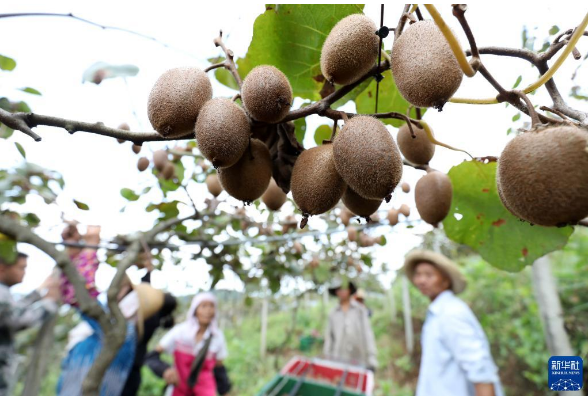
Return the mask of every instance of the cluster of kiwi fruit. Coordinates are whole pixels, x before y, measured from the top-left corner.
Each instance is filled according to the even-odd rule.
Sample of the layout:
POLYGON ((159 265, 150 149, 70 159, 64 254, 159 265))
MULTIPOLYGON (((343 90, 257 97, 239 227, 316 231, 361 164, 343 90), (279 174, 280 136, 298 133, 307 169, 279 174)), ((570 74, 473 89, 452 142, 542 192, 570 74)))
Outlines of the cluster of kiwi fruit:
POLYGON ((162 136, 169 139, 195 137, 200 152, 218 171, 208 176, 206 182, 209 191, 215 197, 219 196, 223 190, 233 197, 246 203, 250 203, 263 196, 263 201, 270 210, 278 210, 286 202, 286 195, 272 179, 272 162, 269 150, 265 143, 252 137, 251 126, 253 121, 273 124, 283 119, 289 111, 292 103, 292 89, 286 76, 274 66, 262 65, 251 70, 243 82, 241 90, 242 107, 235 102, 225 98, 213 98, 211 82, 205 72, 197 68, 175 68, 165 72, 157 81, 151 91, 148 102, 148 116, 155 130, 162 136))
MULTIPOLYGON (((197 68, 174 68, 164 73, 155 84, 148 99, 148 116, 155 130, 165 138, 174 139, 195 136, 200 152, 219 171, 207 177, 206 184, 211 194, 216 197, 224 190, 231 196, 248 204, 261 197, 269 210, 279 210, 286 200, 286 193, 272 180, 272 159, 265 143, 252 137, 252 123, 257 121, 269 124, 279 123, 288 113, 293 99, 291 86, 285 75, 274 66, 262 65, 251 70, 243 82, 240 95, 243 106, 225 98, 213 98, 212 85, 205 72, 197 68)), ((400 128, 397 143, 382 122, 370 116, 356 116, 345 120, 342 128, 333 140, 301 153, 293 168, 290 187, 294 201, 303 214, 302 228, 309 216, 321 214, 333 209, 341 199, 348 212, 371 221, 384 200, 389 201, 402 176, 403 163, 402 155, 411 162, 420 165, 427 165, 436 150, 422 130, 413 126, 413 135, 407 127, 400 128)), ((410 25, 394 44, 391 67, 400 93, 415 106, 440 108, 457 89, 463 75, 444 38, 433 22, 422 21, 410 25), (433 85, 427 91, 423 85, 433 85)), ((339 21, 325 40, 321 53, 320 65, 323 76, 332 84, 347 85, 362 79, 374 66, 378 56, 380 39, 375 33, 377 29, 374 22, 362 14, 353 14, 339 21)), ((436 188, 436 180, 423 178, 417 188, 417 194, 427 187, 436 188)), ((438 221, 440 213, 425 213, 428 221, 438 221)), ((147 168, 147 161, 141 158, 139 168, 147 168)), ((409 209, 389 211, 408 215, 409 209)), ((419 213, 424 206, 416 199, 419 213)))

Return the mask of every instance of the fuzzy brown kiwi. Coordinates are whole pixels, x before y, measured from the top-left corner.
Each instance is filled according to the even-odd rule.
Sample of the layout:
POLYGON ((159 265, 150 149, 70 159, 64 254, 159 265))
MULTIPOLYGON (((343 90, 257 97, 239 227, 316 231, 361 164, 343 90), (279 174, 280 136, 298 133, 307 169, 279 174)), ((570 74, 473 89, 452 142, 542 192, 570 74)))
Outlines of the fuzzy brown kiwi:
POLYGON ((222 193, 223 189, 219 181, 217 174, 212 174, 208 175, 205 181, 208 190, 210 194, 211 194, 215 197, 217 197, 222 193))
POLYGON ((220 168, 218 173, 220 182, 226 192, 233 197, 246 203, 250 203, 262 196, 269 184, 272 176, 272 165, 270 153, 266 145, 262 142, 256 139, 251 139, 250 146, 245 152, 238 162, 227 168, 220 168))
POLYGON ((379 38, 375 33, 377 28, 374 22, 363 14, 352 14, 339 21, 333 28, 327 37, 322 47, 320 63, 322 74, 329 82, 344 85, 353 83, 363 76, 375 65, 378 54, 379 38))
POLYGON ((278 186, 273 178, 272 178, 268 187, 262 197, 263 203, 267 206, 269 210, 278 211, 283 205, 286 201, 287 197, 283 190, 278 186))
POLYGON ((250 71, 243 82, 241 93, 241 97, 245 108, 251 117, 255 120, 270 123, 276 123, 283 119, 289 112, 293 99, 292 88, 287 78, 280 70, 273 66, 267 65, 262 65, 256 67, 250 71))
POLYGON ((395 226, 398 222, 399 218, 399 212, 397 209, 393 208, 392 208, 388 211, 387 218, 391 226, 395 226))
POLYGON ((410 191, 410 185, 406 182, 402 182, 401 185, 402 191, 405 193, 409 193, 410 191))
POLYGON ((139 154, 141 150, 142 146, 134 144, 132 146, 132 150, 135 154, 139 154))
POLYGON ((196 140, 201 153, 217 168, 224 168, 232 166, 240 160, 248 147, 251 134, 250 126, 245 113, 240 107, 229 99, 221 98, 216 98, 207 102, 202 108, 195 127, 196 135, 196 140))
POLYGON ((162 172, 169 160, 168 159, 168 154, 166 150, 158 150, 153 153, 153 160, 155 168, 159 171, 162 172))
POLYGON ((356 228, 352 227, 348 227, 347 230, 348 236, 348 240, 351 241, 356 241, 358 238, 358 232, 356 228))
POLYGON ((153 127, 160 135, 171 139, 184 136, 193 131, 200 110, 206 102, 212 98, 212 85, 206 73, 198 68, 190 67, 169 69, 159 77, 151 91, 148 101, 148 117, 153 127))
POLYGON ((588 216, 588 130, 569 125, 555 125, 557 126, 539 127, 521 134, 507 144, 498 161, 497 180, 505 206, 515 215, 533 224, 545 226, 562 226, 568 224, 574 224, 588 216))
POLYGON ((402 176, 403 164, 402 158, 394 140, 382 122, 372 117, 366 116, 357 116, 347 121, 334 140, 333 149, 335 163, 337 170, 346 183, 359 195, 364 198, 374 200, 389 199, 393 191, 398 184, 402 176))
POLYGON ((348 186, 342 198, 343 204, 354 214, 360 217, 364 218, 368 221, 372 219, 370 216, 376 212, 382 203, 383 200, 372 200, 363 198, 354 191, 348 186))
POLYGON ((339 215, 340 219, 344 226, 348 226, 352 217, 354 216, 352 212, 345 207, 343 207, 339 215))
POLYGON ((410 162, 417 165, 425 165, 429 163, 435 152, 435 146, 428 138, 424 129, 417 128, 415 125, 412 125, 413 131, 416 137, 412 137, 407 123, 399 128, 397 138, 397 142, 400 150, 404 157, 410 162))
POLYGON ((426 222, 436 227, 449 213, 451 205, 453 193, 453 188, 450 178, 445 174, 439 171, 432 171, 423 176, 417 183, 415 189, 415 196, 416 206, 420 216, 426 222))
POLYGON ((443 106, 459 88, 463 77, 463 73, 448 43, 433 20, 424 20, 410 25, 395 41, 392 49, 391 60, 391 68, 395 83, 401 95, 410 103, 418 107, 433 107, 441 110, 443 106))
POLYGON ((174 165, 170 162, 168 162, 163 169, 162 174, 164 179, 168 180, 172 179, 175 173, 175 169, 174 165))
POLYGON ((406 217, 410 216, 410 208, 408 205, 404 204, 402 204, 398 210, 400 214, 402 214, 406 217))
POLYGON ((145 157, 142 157, 138 160, 137 167, 140 172, 144 171, 148 168, 150 163, 148 159, 145 157))
MULTIPOLYGON (((333 157, 333 144, 329 143, 303 151, 300 155, 293 168, 291 180, 291 189, 294 201, 305 217, 324 213, 335 207, 341 198, 347 186, 337 171, 333 157)), ((302 227, 306 224, 303 219, 302 227)))

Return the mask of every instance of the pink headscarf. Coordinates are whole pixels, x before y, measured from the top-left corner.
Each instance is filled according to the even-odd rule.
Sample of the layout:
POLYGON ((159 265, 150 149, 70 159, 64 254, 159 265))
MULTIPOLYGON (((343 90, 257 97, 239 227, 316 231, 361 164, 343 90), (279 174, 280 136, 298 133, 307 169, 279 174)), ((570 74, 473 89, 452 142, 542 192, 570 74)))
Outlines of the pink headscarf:
MULTIPOLYGON (((182 329, 182 336, 191 339, 195 338, 199 328, 199 323, 197 318, 195 315, 196 310, 201 303, 207 301, 212 302, 217 310, 217 301, 215 296, 209 292, 202 292, 194 296, 185 321, 178 325, 178 329, 182 329)), ((216 312, 207 330, 214 334, 218 333, 217 319, 216 312)))

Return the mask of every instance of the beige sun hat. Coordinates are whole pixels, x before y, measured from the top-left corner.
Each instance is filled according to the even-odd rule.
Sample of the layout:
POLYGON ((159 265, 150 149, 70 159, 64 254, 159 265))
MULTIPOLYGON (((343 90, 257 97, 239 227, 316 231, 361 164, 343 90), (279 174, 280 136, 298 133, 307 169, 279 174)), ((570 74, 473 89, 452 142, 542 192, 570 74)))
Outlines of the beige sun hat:
POLYGON ((142 337, 144 329, 144 324, 146 320, 153 316, 163 307, 165 295, 163 291, 154 288, 150 285, 146 283, 142 283, 137 285, 133 285, 133 289, 137 294, 139 301, 139 307, 137 315, 138 318, 137 325, 139 336, 142 337))
POLYGON ((427 250, 414 250, 406 254, 404 266, 405 274, 412 283, 415 271, 415 267, 421 262, 428 262, 434 265, 445 273, 451 279, 451 290, 456 294, 463 292, 466 286, 466 281, 458 266, 452 261, 443 255, 442 254, 427 250))

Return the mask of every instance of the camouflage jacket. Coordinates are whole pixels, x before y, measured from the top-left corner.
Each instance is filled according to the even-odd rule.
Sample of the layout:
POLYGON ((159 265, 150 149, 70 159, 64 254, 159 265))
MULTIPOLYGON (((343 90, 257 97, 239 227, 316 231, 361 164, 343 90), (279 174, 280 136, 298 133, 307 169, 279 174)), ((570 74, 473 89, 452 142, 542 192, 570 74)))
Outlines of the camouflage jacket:
POLYGON ((0 396, 7 395, 12 382, 12 376, 14 369, 14 336, 16 332, 42 323, 46 319, 57 311, 57 304, 52 300, 46 299, 42 299, 38 292, 34 291, 18 301, 14 301, 11 295, 8 287, 0 283, 0 396))

